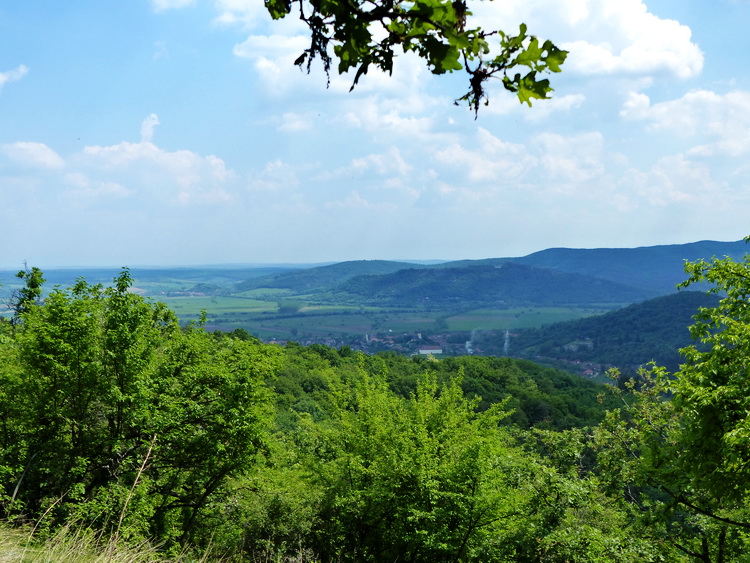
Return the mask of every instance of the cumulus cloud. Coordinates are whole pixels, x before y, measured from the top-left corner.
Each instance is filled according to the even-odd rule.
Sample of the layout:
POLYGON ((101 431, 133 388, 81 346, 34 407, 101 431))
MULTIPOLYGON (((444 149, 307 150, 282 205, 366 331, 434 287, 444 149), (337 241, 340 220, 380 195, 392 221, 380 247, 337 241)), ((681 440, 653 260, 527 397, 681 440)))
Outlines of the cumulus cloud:
POLYGON ((648 122, 651 130, 666 130, 683 137, 696 137, 700 142, 691 150, 691 154, 704 156, 718 154, 734 157, 750 154, 750 92, 734 91, 722 94, 706 90, 694 90, 677 99, 652 105, 648 96, 641 94, 631 94, 620 112, 621 117, 631 120, 640 120, 648 122))
POLYGON ((587 98, 584 94, 572 94, 557 96, 553 93, 551 99, 535 102, 532 108, 520 103, 515 95, 510 95, 501 87, 493 87, 489 94, 490 102, 488 106, 481 108, 480 113, 484 115, 519 115, 525 120, 531 122, 542 122, 557 114, 567 114, 583 106, 587 98))
POLYGON ((650 12, 644 0, 538 0, 534 2, 496 2, 480 3, 475 9, 477 22, 484 27, 513 32, 521 22, 527 23, 531 32, 552 40, 558 45, 570 51, 564 72, 588 75, 666 75, 684 78, 695 76, 702 70, 704 58, 701 50, 692 40, 692 34, 689 27, 674 20, 661 18, 650 12))
POLYGON ((203 156, 187 150, 167 151, 146 140, 151 137, 153 127, 158 121, 155 115, 151 115, 143 123, 141 133, 144 139, 141 143, 124 142, 108 146, 89 146, 85 147, 77 163, 86 169, 95 170, 98 175, 106 176, 111 181, 123 184, 137 182, 144 189, 154 188, 170 201, 183 204, 224 202, 231 199, 229 185, 236 178, 236 174, 227 168, 223 160, 213 155, 203 156))
MULTIPOLYGON (((294 64, 295 59, 309 46, 309 39, 303 36, 266 35, 251 35, 243 42, 235 45, 233 51, 236 56, 251 60, 255 69, 259 76, 261 84, 265 91, 275 96, 307 90, 315 86, 311 78, 306 76, 294 64)), ((321 87, 326 87, 324 81, 321 87)))
POLYGON ((444 166, 453 169, 473 182, 500 182, 505 184, 517 181, 535 162, 534 157, 530 156, 525 146, 518 144, 503 141, 484 128, 479 127, 475 139, 476 148, 467 148, 464 144, 455 143, 435 153, 433 159, 444 166))
POLYGON ((426 106, 418 105, 411 107, 403 98, 399 101, 389 96, 370 95, 366 97, 354 100, 345 100, 341 105, 343 112, 341 119, 343 126, 355 129, 361 129, 369 133, 375 141, 390 144, 401 141, 412 143, 418 142, 422 147, 444 145, 455 140, 454 136, 450 133, 436 129, 434 115, 422 115, 426 106))
POLYGON ((247 28, 251 27, 262 19, 268 18, 267 11, 262 3, 255 0, 215 0, 214 7, 218 14, 214 20, 215 23, 225 25, 240 25, 247 28))
POLYGON ((550 133, 540 134, 536 140, 542 153, 541 161, 551 182, 563 187, 565 191, 574 190, 605 174, 606 168, 602 134, 598 132, 592 132, 569 136, 550 133))
POLYGON ((15 69, 3 72, 0 72, 0 91, 5 84, 20 80, 22 78, 28 73, 28 67, 22 64, 15 69))
POLYGON ((16 143, 0 145, 0 151, 13 162, 33 168, 52 169, 59 169, 65 166, 64 160, 52 149, 43 143, 33 142, 16 142, 16 143))

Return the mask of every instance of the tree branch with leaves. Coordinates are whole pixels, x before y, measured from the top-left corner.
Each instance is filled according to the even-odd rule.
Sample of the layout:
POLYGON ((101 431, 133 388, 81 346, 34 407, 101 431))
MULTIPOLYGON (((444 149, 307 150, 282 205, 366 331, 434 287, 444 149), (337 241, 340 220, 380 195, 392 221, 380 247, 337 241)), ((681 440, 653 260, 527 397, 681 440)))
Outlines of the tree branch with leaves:
POLYGON ((395 59, 398 53, 415 52, 434 75, 464 70, 470 79, 467 91, 456 100, 457 104, 464 102, 477 114, 480 105, 488 103, 487 85, 491 79, 498 79, 505 89, 517 95, 520 102, 531 105, 533 99, 547 99, 552 89, 549 80, 540 75, 560 71, 568 53, 548 40, 542 41, 527 32, 527 25, 521 24, 516 35, 497 30, 487 30, 469 25, 471 13, 465 0, 415 0, 406 2, 393 0, 266 0, 265 5, 273 19, 282 19, 295 13, 310 31, 310 45, 294 62, 309 72, 313 61, 319 58, 328 76, 334 61, 338 61, 337 71, 342 74, 355 69, 352 90, 372 66, 391 75, 395 59))

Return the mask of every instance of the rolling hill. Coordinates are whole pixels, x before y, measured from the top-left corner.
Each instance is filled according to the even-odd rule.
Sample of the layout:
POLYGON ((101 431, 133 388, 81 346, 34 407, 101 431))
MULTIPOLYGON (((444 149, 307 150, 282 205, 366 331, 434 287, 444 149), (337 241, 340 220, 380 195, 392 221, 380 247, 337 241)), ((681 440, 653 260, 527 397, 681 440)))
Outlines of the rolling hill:
POLYGON ((592 302, 613 303, 628 303, 675 292, 677 284, 685 280, 684 260, 709 259, 714 256, 741 259, 750 248, 742 241, 731 242, 701 241, 693 243, 632 248, 606 248, 586 249, 552 248, 521 257, 450 261, 432 265, 382 260, 364 260, 343 262, 324 266, 291 270, 273 275, 258 276, 239 283, 233 291, 240 292, 258 288, 284 289, 297 294, 336 292, 404 305, 408 300, 426 300, 444 302, 467 300, 473 303, 501 301, 550 304, 592 302), (571 289, 575 278, 564 277, 560 273, 578 275, 579 290, 571 289), (577 293, 592 291, 590 298, 583 299, 577 293), (519 281, 524 274, 530 276, 525 284, 519 281), (511 269, 499 274, 503 266, 508 264, 511 269), (536 291, 546 293, 540 297, 532 296, 536 291), (520 266, 532 267, 521 271, 520 266))
POLYGON ((632 248, 608 248, 586 249, 553 248, 534 253, 515 260, 520 263, 538 267, 592 276, 633 286, 663 294, 674 292, 677 284, 685 280, 684 262, 728 256, 740 260, 750 249, 744 241, 730 242, 701 241, 693 243, 632 248))
POLYGON ((673 371, 677 369, 682 359, 677 350, 693 343, 688 327, 694 322, 693 317, 700 307, 713 307, 718 303, 719 297, 701 292, 683 291, 677 293, 652 299, 601 315, 517 332, 510 340, 509 352, 512 356, 536 359, 544 358, 572 362, 593 362, 609 366, 616 366, 627 372, 633 372, 639 366, 653 360, 673 371))
POLYGON ((386 304, 394 306, 424 303, 439 304, 490 305, 513 306, 521 305, 558 306, 605 304, 625 304, 651 297, 652 293, 613 282, 584 275, 564 272, 507 262, 498 266, 475 266, 450 268, 404 269, 389 274, 360 276, 351 279, 336 288, 337 292, 353 295, 369 303, 386 304))
POLYGON ((306 293, 316 291, 327 291, 357 276, 389 274, 405 268, 419 268, 426 267, 417 264, 382 260, 361 260, 357 261, 348 261, 324 266, 294 270, 263 277, 256 278, 237 284, 234 291, 241 292, 261 288, 286 289, 299 293, 306 293))

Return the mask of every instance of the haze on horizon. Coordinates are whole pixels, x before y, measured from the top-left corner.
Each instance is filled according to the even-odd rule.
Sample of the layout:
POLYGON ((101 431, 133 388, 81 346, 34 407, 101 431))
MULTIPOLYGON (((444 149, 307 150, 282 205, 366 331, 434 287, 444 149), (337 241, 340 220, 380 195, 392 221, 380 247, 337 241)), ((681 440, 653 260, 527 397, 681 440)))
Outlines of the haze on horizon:
POLYGON ((483 26, 512 30, 524 21, 532 32, 571 51, 561 75, 551 76, 555 99, 527 108, 497 87, 476 121, 470 111, 451 102, 463 93, 464 75, 432 77, 412 56, 401 57, 391 78, 371 73, 349 94, 352 76, 333 76, 328 90, 321 67, 306 75, 291 64, 305 44, 296 22, 271 22, 259 0, 159 0, 110 3, 40 1, 5 4, 0 15, 0 269, 18 269, 24 262, 44 268, 336 262, 361 259, 442 260, 521 256, 551 247, 635 247, 711 240, 734 241, 750 233, 750 77, 746 55, 750 2, 737 0, 572 0, 480 3, 472 8, 483 26))

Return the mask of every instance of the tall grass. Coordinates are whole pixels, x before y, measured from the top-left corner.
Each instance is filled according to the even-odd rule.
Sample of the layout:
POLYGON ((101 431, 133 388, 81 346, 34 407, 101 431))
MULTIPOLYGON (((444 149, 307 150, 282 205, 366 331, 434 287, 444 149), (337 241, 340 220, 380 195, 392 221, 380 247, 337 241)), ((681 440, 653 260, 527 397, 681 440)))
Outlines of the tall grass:
MULTIPOLYGON (((52 537, 43 542, 36 541, 33 535, 25 531, 0 526, 0 563, 131 563, 142 563, 158 561, 165 561, 154 547, 146 543, 134 544, 125 544, 125 542, 103 541, 90 531, 72 529, 64 526, 52 537)), ((178 558, 171 561, 195 561, 195 558, 178 558)))

